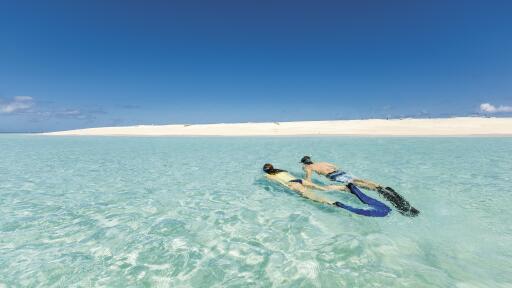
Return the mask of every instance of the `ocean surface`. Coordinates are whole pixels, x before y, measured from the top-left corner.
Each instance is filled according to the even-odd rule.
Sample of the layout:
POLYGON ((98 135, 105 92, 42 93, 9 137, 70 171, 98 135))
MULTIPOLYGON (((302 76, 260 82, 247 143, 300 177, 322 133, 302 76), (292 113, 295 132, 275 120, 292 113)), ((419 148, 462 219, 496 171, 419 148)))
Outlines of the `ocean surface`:
MULTIPOLYGON (((0 135, 0 287, 365 287, 512 287, 512 138, 399 138, 347 137, 243 138, 57 137, 30 135, 0 135), (298 163, 302 155, 312 155, 314 160, 332 161, 355 175, 393 187, 422 212, 418 218, 408 218, 394 211, 386 218, 369 218, 352 214, 342 209, 317 204, 262 179, 261 167, 267 161, 300 177, 302 171, 298 163)), ((323 196, 358 206, 355 196, 340 192, 323 192, 323 196)), ((329 183, 317 177, 318 182, 329 183)))

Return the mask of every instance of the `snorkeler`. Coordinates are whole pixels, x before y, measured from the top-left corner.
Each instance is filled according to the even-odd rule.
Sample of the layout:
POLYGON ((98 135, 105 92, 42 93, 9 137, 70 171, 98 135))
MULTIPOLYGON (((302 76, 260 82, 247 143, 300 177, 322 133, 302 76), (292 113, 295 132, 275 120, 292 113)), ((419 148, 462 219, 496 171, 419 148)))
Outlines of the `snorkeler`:
POLYGON ((347 210, 360 215, 375 217, 384 217, 392 210, 384 204, 364 194, 352 184, 344 185, 332 185, 322 186, 315 184, 308 180, 295 177, 288 172, 289 171, 274 168, 272 164, 268 163, 263 166, 266 178, 282 185, 296 192, 303 197, 324 204, 333 205, 347 210), (356 208, 349 206, 337 201, 332 203, 332 201, 319 196, 312 192, 311 189, 326 191, 333 191, 333 190, 350 192, 358 197, 361 202, 371 207, 371 209, 366 209, 356 208))
POLYGON ((332 181, 343 183, 352 183, 357 186, 366 189, 376 191, 387 200, 390 201, 399 212, 404 215, 413 217, 419 214, 418 210, 410 205, 410 203, 394 190, 390 187, 384 187, 371 181, 363 179, 359 179, 348 173, 338 168, 335 164, 324 162, 313 162, 310 156, 304 156, 300 161, 303 165, 303 169, 305 172, 305 179, 310 182, 313 172, 326 177, 332 181))

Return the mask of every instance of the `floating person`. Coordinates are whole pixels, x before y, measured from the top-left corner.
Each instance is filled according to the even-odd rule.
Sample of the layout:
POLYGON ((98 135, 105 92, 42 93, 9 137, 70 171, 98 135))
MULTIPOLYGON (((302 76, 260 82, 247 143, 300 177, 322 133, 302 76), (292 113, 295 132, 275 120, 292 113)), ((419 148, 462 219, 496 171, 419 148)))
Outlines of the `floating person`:
POLYGON ((280 184, 296 192, 303 197, 319 203, 337 206, 359 215, 374 217, 383 217, 389 214, 391 209, 383 203, 364 194, 354 185, 351 182, 346 185, 334 185, 320 186, 308 180, 295 177, 288 172, 289 171, 274 168, 272 164, 268 163, 263 166, 263 170, 267 179, 280 184), (317 195, 310 190, 312 189, 326 191, 345 191, 350 192, 356 196, 363 203, 371 207, 369 209, 355 208, 337 201, 335 202, 317 195))
POLYGON ((312 176, 313 172, 326 177, 330 180, 333 181, 346 184, 351 183, 361 188, 376 191, 387 200, 392 203, 395 208, 402 214, 406 216, 414 217, 418 215, 420 211, 410 205, 410 203, 394 190, 390 187, 384 187, 381 185, 368 180, 357 178, 350 174, 340 169, 335 164, 324 162, 313 162, 310 156, 303 156, 300 162, 303 164, 303 169, 305 172, 305 180, 310 181, 312 176))

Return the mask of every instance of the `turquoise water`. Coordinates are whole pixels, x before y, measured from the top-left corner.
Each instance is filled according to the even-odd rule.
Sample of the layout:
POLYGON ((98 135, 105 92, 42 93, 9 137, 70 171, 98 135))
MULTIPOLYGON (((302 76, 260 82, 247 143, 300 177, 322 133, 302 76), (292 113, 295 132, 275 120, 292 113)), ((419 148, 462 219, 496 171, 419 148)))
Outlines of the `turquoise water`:
MULTIPOLYGON (((0 287, 22 286, 61 287, 390 287, 512 287, 512 227, 511 223, 512 138, 169 138, 49 137, 29 135, 1 135, 0 143, 0 287), (335 208, 318 205, 261 180, 260 168, 266 161, 300 175, 299 159, 304 154, 338 163, 354 174, 394 187, 423 213, 417 218, 407 218, 395 212, 385 218, 366 218, 335 208)), ((331 191, 322 195, 357 205, 353 196, 331 191)))

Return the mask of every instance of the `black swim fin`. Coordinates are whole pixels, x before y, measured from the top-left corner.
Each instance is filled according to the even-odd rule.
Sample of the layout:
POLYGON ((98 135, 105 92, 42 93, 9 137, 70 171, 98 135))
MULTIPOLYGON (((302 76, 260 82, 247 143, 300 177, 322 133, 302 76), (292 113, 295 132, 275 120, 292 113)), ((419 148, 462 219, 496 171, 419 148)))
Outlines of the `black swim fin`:
POLYGON ((399 194, 393 189, 391 187, 387 187, 385 188, 379 187, 377 191, 377 192, 392 204, 398 211, 400 213, 403 215, 411 217, 416 217, 420 212, 420 211, 410 205, 410 203, 406 200, 399 194))

